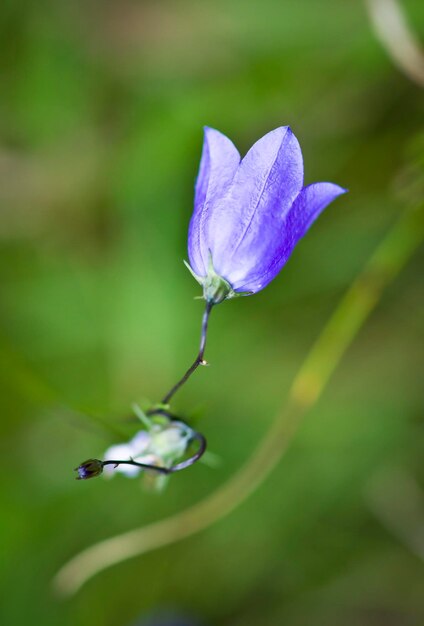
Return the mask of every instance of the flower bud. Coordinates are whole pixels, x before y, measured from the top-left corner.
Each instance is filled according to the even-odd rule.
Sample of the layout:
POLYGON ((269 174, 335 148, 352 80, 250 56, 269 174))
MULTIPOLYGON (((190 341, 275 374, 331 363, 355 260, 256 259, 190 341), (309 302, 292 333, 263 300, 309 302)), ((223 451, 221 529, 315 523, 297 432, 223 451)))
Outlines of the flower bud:
POLYGON ((90 459, 80 464, 74 471, 78 472, 77 480, 84 480, 96 477, 102 474, 103 470, 103 461, 96 459, 90 459))
POLYGON ((168 467, 172 465, 184 455, 192 438, 192 430, 186 425, 178 421, 174 421, 157 431, 152 433, 149 448, 150 453, 155 455, 161 459, 164 465, 168 467))

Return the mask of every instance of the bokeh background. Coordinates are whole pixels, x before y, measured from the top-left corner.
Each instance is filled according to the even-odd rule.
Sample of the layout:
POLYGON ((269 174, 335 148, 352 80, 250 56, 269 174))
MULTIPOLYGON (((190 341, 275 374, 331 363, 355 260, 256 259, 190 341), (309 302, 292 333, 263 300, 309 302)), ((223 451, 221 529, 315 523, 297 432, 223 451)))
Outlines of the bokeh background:
MULTIPOLYGON (((194 537, 123 563, 98 575, 69 600, 54 595, 50 582, 58 569, 80 550, 101 539, 164 518, 196 502, 225 482, 252 452, 284 400, 297 368, 346 288, 406 205, 415 202, 422 140, 423 101, 419 86, 395 66, 375 34, 363 2, 356 0, 240 0, 141 2, 126 0, 26 1, 2 0, 0 34, 0 367, 1 451, 2 625, 119 626, 149 624, 156 614, 168 626, 177 614, 186 625, 416 625, 424 623, 423 515, 422 328, 422 250, 390 287, 345 357, 321 400, 311 411, 281 463, 256 493, 230 516, 194 537), (96 456, 138 427, 124 418, 132 401, 158 400, 192 360, 197 346, 202 303, 193 299, 200 290, 182 264, 205 123, 229 135, 243 152, 266 131, 290 123, 304 151, 306 181, 331 180, 349 188, 351 193, 329 207, 297 249, 281 275, 259 295, 227 303, 213 312, 207 355, 212 367, 201 370, 175 399, 175 406, 203 431, 222 464, 214 469, 200 464, 174 477, 163 494, 142 491, 138 481, 119 476, 110 481, 75 482, 72 469, 87 457, 96 456)), ((415 33, 424 37, 424 4, 419 0, 401 2, 415 33)))

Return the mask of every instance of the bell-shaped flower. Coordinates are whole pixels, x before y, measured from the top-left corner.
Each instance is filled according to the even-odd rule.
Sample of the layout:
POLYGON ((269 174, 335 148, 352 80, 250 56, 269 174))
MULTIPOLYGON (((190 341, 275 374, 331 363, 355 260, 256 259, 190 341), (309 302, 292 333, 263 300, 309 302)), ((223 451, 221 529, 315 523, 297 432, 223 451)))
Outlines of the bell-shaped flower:
POLYGON ((280 127, 270 132, 255 143, 243 159, 231 141, 219 131, 206 127, 200 167, 195 190, 195 208, 190 222, 188 239, 189 269, 203 287, 205 300, 215 304, 227 298, 255 293, 264 288, 280 271, 287 261, 297 243, 325 207, 346 190, 332 183, 320 182, 303 187, 303 161, 299 143, 289 127, 280 127))

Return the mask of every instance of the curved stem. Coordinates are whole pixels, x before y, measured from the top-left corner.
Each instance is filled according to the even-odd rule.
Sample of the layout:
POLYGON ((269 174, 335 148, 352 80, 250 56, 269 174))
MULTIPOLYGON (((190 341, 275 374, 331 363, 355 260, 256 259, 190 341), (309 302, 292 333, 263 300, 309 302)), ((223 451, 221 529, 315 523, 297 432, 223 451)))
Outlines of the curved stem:
MULTIPOLYGON (((176 392, 181 388, 200 365, 206 365, 204 358, 204 354, 206 346, 208 325, 209 317, 213 306, 212 302, 207 301, 202 319, 201 336, 199 350, 195 360, 182 377, 168 392, 161 400, 161 404, 167 405, 176 392)), ((151 415, 159 412, 154 409, 147 412, 147 415, 151 415)))
POLYGON ((200 433, 194 431, 190 440, 191 442, 196 440, 199 444, 199 448, 192 456, 177 464, 170 467, 164 467, 138 462, 133 459, 121 460, 113 460, 109 459, 105 461, 102 461, 103 466, 110 465, 117 467, 122 464, 139 467, 145 470, 149 470, 156 471, 163 474, 168 474, 183 470, 197 462, 205 452, 207 445, 206 438, 200 433))
POLYGON ((54 585, 57 591, 64 595, 75 593, 87 580, 104 569, 127 559, 180 540, 208 527, 234 510, 254 492, 281 459, 292 439, 302 418, 315 405, 325 388, 330 377, 380 298, 384 289, 397 275, 421 243, 424 237, 423 208, 422 204, 419 211, 407 211, 391 229, 356 279, 343 297, 307 356, 292 384, 287 402, 250 458, 226 483, 200 502, 175 515, 160 521, 119 535, 93 545, 80 553, 63 566, 54 579, 54 585))
POLYGON ((205 451, 207 446, 207 442, 205 437, 199 432, 193 431, 192 441, 196 440, 199 444, 198 451, 193 455, 187 459, 171 467, 169 471, 172 472, 176 472, 186 468, 192 465, 198 461, 203 455, 205 451))

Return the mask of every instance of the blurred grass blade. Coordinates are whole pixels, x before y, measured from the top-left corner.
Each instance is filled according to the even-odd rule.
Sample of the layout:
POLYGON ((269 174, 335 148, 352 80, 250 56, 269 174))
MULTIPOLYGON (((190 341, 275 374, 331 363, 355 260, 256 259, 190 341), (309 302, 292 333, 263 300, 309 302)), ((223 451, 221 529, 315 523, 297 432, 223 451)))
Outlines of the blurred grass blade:
POLYGON ((398 0, 366 0, 366 4, 372 25, 379 40, 395 65, 411 80, 424 87, 424 52, 418 40, 408 24, 398 0))

